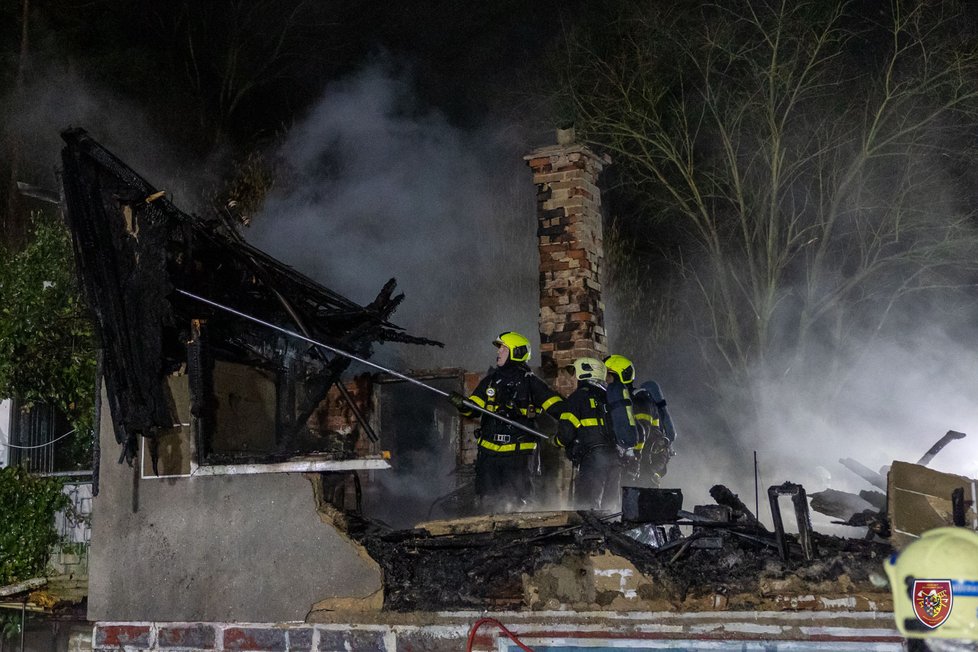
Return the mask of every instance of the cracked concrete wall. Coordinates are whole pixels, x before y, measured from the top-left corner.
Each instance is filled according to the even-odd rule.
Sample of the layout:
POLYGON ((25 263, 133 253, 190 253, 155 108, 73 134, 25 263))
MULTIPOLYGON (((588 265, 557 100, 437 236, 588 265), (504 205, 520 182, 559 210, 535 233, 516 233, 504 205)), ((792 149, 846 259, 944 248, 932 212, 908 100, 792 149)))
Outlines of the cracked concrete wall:
POLYGON ((303 621, 314 604, 327 600, 368 598, 382 589, 380 568, 340 531, 320 518, 310 481, 299 474, 277 474, 156 479, 139 479, 137 468, 115 463, 120 449, 114 437, 108 406, 102 398, 100 493, 94 500, 89 575, 88 619, 94 621, 201 621, 278 622, 303 621))

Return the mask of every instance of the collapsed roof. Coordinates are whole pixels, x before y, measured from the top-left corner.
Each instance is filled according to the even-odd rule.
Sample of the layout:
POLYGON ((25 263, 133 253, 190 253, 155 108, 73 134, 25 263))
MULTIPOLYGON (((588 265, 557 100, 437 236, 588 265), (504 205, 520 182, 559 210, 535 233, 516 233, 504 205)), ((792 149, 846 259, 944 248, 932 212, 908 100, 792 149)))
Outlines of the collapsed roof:
POLYGON ((79 128, 62 132, 66 146, 62 153, 64 196, 79 277, 93 314, 102 349, 100 377, 104 378, 117 441, 124 446, 121 458, 132 461, 138 436, 152 437, 174 425, 163 380, 168 374, 188 369, 192 388, 195 350, 187 342, 206 338, 208 356, 290 374, 301 384, 286 417, 300 427, 334 384, 350 363, 346 358, 326 355, 314 347, 203 304, 177 292, 183 290, 242 311, 360 357, 369 357, 375 343, 394 342, 440 346, 439 342, 410 335, 388 320, 404 296, 394 294, 395 280, 388 281, 371 304, 360 305, 306 277, 243 241, 226 215, 203 217, 182 212, 161 192, 79 128))

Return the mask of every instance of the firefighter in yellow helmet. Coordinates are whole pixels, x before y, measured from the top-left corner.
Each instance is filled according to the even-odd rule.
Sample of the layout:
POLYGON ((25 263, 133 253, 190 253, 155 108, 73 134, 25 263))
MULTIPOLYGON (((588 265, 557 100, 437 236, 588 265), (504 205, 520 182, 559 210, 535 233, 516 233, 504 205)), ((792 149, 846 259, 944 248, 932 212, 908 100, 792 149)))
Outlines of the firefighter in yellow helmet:
POLYGON ((634 476, 630 479, 637 486, 659 487, 662 479, 666 474, 669 461, 674 454, 672 446, 675 439, 675 428, 666 407, 666 403, 659 385, 654 381, 647 381, 633 391, 635 417, 639 432, 639 442, 635 449, 639 462, 634 469, 634 476))
MULTIPOLYGON (((561 416, 563 404, 562 398, 543 381, 532 373, 527 364, 531 354, 529 340, 519 333, 508 331, 499 335, 493 342, 497 349, 496 364, 480 382, 468 398, 454 392, 449 398, 464 416, 472 416, 474 412, 467 402, 532 428, 536 417, 544 411, 557 420, 561 416)), ((532 496, 531 471, 539 441, 534 436, 489 415, 483 415, 477 432, 478 444, 475 484, 476 494, 483 508, 491 512, 510 511, 526 505, 532 496)))
POLYGON ((615 439, 624 473, 628 476, 635 476, 638 465, 637 448, 641 445, 640 435, 635 416, 631 387, 635 377, 635 369, 632 361, 621 355, 615 354, 607 357, 603 360, 607 370, 607 392, 609 429, 615 439))
POLYGON ((575 475, 573 487, 573 500, 578 509, 604 509, 610 507, 617 495, 621 466, 614 436, 607 421, 607 396, 604 384, 607 373, 605 365, 599 360, 592 358, 578 358, 572 368, 577 381, 577 388, 566 400, 566 408, 561 416, 555 441, 556 445, 566 448, 567 457, 575 464, 575 475))
MULTIPOLYGON (((673 455, 670 434, 664 431, 661 421, 661 415, 666 403, 661 397, 661 390, 656 382, 649 382, 635 389, 636 370, 630 359, 620 355, 612 355, 605 359, 609 372, 609 382, 618 381, 626 390, 622 400, 630 406, 631 413, 615 421, 617 427, 630 415, 636 427, 636 444, 623 454, 623 483, 632 486, 643 486, 658 487, 666 472, 668 461, 673 455), (654 388, 654 394, 648 388, 654 388)), ((615 394, 614 384, 610 384, 611 394, 615 394)))
POLYGON ((926 648, 933 650, 978 650, 978 533, 964 527, 943 527, 928 531, 901 551, 892 555, 885 565, 893 597, 895 622, 901 633, 909 639, 926 639, 926 648))

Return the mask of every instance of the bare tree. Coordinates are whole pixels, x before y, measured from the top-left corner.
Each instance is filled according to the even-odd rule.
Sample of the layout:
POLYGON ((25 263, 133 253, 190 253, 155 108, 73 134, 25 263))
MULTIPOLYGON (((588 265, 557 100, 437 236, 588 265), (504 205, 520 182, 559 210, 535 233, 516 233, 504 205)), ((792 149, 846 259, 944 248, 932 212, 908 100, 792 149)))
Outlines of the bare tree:
POLYGON ((248 100, 259 91, 283 81, 296 82, 295 76, 306 60, 321 56, 319 51, 334 47, 334 43, 324 42, 324 35, 333 36, 324 17, 327 10, 318 3, 299 0, 280 2, 273 0, 225 0, 213 3, 183 2, 177 11, 158 10, 156 21, 161 29, 171 34, 179 67, 197 104, 200 127, 205 133, 209 133, 213 144, 222 144, 233 120, 239 116, 248 100))
POLYGON ((741 0, 729 3, 680 3, 680 8, 662 10, 648 3, 627 10, 615 25, 615 39, 571 40, 567 83, 580 130, 591 143, 609 151, 623 172, 624 189, 642 208, 647 225, 668 223, 681 232, 677 246, 665 249, 671 260, 673 285, 687 290, 681 298, 663 292, 661 302, 636 302, 650 322, 661 318, 695 330, 718 375, 736 375, 782 351, 777 364, 803 363, 810 343, 828 339, 841 348, 854 327, 875 318, 877 328, 903 296, 960 284, 962 266, 973 266, 978 248, 971 205, 961 197, 962 173, 972 161, 978 98, 978 53, 967 37, 968 26, 958 3, 895 1, 873 16, 857 15, 855 5, 840 1, 741 0))
MULTIPOLYGON (((6 156, 9 169, 9 176, 6 192, 6 200, 0 226, 0 242, 14 248, 22 245, 25 238, 27 217, 17 189, 17 185, 22 155, 22 144, 16 135, 9 135, 6 139, 6 156)), ((13 94, 18 99, 22 96, 26 78, 30 52, 30 23, 31 9, 30 0, 20 0, 20 34, 13 94)))

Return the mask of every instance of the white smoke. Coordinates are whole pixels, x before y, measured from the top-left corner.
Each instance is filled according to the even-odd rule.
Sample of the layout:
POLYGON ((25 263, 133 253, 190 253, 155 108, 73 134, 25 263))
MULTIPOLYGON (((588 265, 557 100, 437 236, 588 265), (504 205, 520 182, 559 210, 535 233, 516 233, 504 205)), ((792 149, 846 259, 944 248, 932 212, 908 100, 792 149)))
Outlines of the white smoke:
POLYGON ((93 84, 72 71, 53 68, 35 70, 20 92, 11 91, 3 100, 8 104, 7 119, 3 127, 5 137, 18 143, 21 165, 18 175, 18 181, 56 191, 59 183, 55 173, 60 167, 60 151, 64 144, 60 132, 69 127, 82 128, 152 184, 166 190, 169 197, 185 210, 200 210, 200 201, 207 178, 198 167, 191 176, 187 169, 198 165, 188 165, 187 156, 176 149, 157 133, 140 109, 119 93, 93 84))
MULTIPOLYGON (((531 337, 537 332, 537 253, 531 176, 522 159, 524 144, 501 131, 455 129, 440 113, 417 103, 408 74, 398 74, 386 63, 375 63, 348 79, 331 84, 308 117, 290 131, 279 153, 289 177, 269 198, 249 237, 255 244, 318 281, 362 304, 370 301, 388 278, 395 276, 407 299, 391 320, 411 332, 445 342, 445 350, 400 346, 396 350, 407 359, 391 361, 417 368, 447 366, 482 369, 493 363, 492 339, 503 330, 517 330, 531 337)), ((390 362, 391 347, 383 347, 377 354, 390 362)))
MULTIPOLYGON (((660 379, 679 432, 677 455, 670 464, 666 485, 682 487, 688 505, 713 502, 707 491, 714 483, 726 484, 753 510, 754 506, 753 452, 758 452, 760 517, 770 524, 766 488, 787 481, 802 484, 810 494, 830 488, 857 493, 861 490, 878 490, 838 462, 849 457, 877 472, 897 460, 915 463, 950 429, 966 433, 967 438, 950 442, 929 464, 930 468, 973 478, 978 476, 978 350, 967 347, 938 324, 921 322, 898 339, 867 339, 852 348, 857 352, 832 374, 816 369, 783 369, 781 375, 772 379, 763 368, 754 369, 752 392, 759 402, 754 411, 728 401, 730 430, 721 430, 712 414, 716 407, 700 401, 695 386, 699 380, 683 375, 681 360, 664 355, 660 374, 639 362, 639 376, 660 379), (831 391, 811 391, 820 384, 831 391), (811 374, 827 374, 812 382, 811 374)), ((829 527, 829 517, 812 514, 818 530, 858 537, 860 529, 829 527)), ((790 531, 793 517, 784 516, 790 531)))

